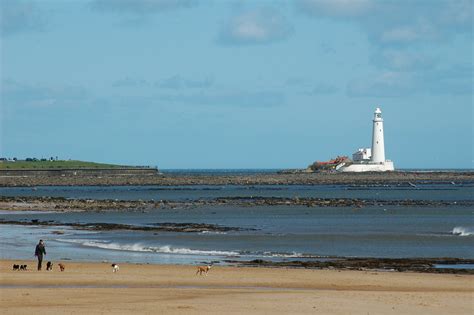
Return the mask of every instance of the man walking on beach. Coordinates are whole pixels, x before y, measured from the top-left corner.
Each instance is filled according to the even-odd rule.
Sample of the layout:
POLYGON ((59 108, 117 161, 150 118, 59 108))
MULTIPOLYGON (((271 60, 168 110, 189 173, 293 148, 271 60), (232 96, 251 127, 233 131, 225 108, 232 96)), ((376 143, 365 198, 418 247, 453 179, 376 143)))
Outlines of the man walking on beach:
POLYGON ((38 262, 38 271, 40 271, 42 267, 43 254, 44 255, 46 255, 45 246, 43 240, 40 240, 36 247, 35 252, 35 256, 37 256, 38 262))

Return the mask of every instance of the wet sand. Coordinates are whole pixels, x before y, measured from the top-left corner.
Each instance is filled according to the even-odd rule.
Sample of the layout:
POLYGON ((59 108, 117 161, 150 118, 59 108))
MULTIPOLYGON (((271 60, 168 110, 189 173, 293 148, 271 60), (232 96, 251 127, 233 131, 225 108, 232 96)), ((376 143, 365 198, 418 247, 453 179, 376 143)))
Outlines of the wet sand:
POLYGON ((110 313, 119 314, 134 313, 157 314, 161 313, 174 314, 378 314, 472 314, 474 310, 474 277, 469 275, 431 274, 388 272, 320 270, 240 267, 213 267, 207 277, 195 275, 195 266, 173 265, 152 265, 120 264, 120 272, 113 274, 109 263, 82 263, 65 261, 66 272, 59 272, 56 264, 53 271, 34 271, 35 262, 15 261, 15 263, 28 264, 30 271, 11 271, 12 261, 0 261, 0 310, 2 314, 30 314, 34 313, 57 314, 110 313))

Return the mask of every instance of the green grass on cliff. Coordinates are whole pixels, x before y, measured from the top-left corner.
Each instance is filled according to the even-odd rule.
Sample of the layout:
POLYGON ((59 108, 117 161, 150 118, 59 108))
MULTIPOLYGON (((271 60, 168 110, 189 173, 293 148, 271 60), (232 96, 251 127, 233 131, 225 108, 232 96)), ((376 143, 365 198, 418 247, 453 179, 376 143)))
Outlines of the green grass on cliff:
POLYGON ((128 166, 109 164, 81 161, 71 160, 65 161, 59 160, 61 161, 18 161, 14 162, 10 161, 0 161, 0 169, 45 169, 77 169, 84 168, 111 169, 118 168, 131 167, 133 166, 128 166))

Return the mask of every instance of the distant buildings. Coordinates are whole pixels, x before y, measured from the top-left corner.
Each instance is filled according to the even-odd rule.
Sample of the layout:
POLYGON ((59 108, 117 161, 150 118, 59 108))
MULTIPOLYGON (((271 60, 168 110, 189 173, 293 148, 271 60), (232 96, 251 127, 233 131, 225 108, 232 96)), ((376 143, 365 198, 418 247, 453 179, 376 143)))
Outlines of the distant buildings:
POLYGON ((56 156, 57 157, 43 158, 45 157, 38 159, 40 158, 30 157, 23 159, 25 160, 18 159, 15 157, 11 158, 5 157, 0 157, 0 162, 8 162, 25 161, 29 162, 46 161, 58 161, 58 157, 56 156))
POLYGON ((17 158, 15 157, 12 158, 0 157, 0 162, 4 162, 6 161, 13 162, 17 161, 17 158))

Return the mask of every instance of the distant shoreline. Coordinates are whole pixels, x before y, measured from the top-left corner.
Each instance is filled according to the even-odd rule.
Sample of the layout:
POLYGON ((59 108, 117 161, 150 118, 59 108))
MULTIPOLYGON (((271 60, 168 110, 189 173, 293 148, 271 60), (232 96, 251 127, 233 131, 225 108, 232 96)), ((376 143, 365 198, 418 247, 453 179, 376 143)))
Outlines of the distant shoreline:
POLYGON ((282 174, 272 173, 230 174, 221 173, 215 174, 200 173, 196 174, 175 172, 160 174, 136 174, 132 173, 126 175, 112 172, 106 173, 100 171, 89 173, 70 173, 58 175, 50 174, 37 174, 14 176, 0 173, 0 187, 64 186, 135 186, 148 185, 171 186, 200 185, 404 185, 431 184, 461 184, 474 183, 474 171, 435 171, 400 171, 381 173, 310 173, 282 174))

